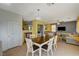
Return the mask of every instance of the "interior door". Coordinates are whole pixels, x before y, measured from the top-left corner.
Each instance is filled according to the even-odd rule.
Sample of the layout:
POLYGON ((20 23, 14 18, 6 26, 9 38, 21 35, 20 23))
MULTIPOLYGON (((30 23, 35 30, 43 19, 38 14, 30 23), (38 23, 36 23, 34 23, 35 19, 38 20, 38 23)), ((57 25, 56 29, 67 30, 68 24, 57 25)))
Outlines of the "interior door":
POLYGON ((8 42, 8 48, 12 48, 17 46, 21 44, 21 41, 20 38, 21 40, 20 35, 21 35, 20 30, 21 29, 20 26, 19 22, 15 21, 9 21, 8 24, 8 39, 9 37, 8 42))

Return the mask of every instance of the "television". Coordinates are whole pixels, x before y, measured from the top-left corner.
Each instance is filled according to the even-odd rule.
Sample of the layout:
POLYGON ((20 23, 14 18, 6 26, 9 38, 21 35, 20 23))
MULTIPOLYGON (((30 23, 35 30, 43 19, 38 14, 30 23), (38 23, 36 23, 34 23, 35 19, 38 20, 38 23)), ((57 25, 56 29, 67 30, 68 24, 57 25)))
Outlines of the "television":
POLYGON ((62 27, 58 27, 57 30, 60 31, 66 31, 66 27, 64 26, 62 27))

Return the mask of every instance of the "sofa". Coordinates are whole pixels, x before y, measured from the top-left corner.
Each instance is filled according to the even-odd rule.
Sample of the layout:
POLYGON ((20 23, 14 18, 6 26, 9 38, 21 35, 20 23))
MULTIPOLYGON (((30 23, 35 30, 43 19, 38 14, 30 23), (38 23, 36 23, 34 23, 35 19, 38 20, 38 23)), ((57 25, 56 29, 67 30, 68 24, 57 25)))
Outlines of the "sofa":
POLYGON ((66 37, 66 43, 74 44, 75 45, 79 45, 79 41, 75 40, 75 38, 70 37, 66 37))
POLYGON ((70 34, 68 35, 64 35, 64 38, 66 39, 63 39, 67 42, 66 43, 77 45, 79 45, 79 36, 70 34))

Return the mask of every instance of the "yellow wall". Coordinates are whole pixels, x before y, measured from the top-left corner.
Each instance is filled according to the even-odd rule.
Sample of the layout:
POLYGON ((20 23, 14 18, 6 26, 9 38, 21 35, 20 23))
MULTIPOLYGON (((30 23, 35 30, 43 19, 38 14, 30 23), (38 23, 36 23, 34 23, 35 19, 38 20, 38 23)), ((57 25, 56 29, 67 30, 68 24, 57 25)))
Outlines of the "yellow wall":
POLYGON ((50 24, 46 24, 46 28, 45 31, 49 31, 48 32, 52 30, 52 25, 50 24))
POLYGON ((77 23, 76 26, 77 24, 76 30, 78 34, 79 32, 79 16, 77 19, 77 23))
MULTIPOLYGON (((76 28, 76 32, 79 33, 79 16, 77 19, 76 28)), ((76 35, 72 37, 74 38, 74 39, 79 42, 79 35, 76 35)))
POLYGON ((37 33, 37 28, 36 30, 37 26, 36 24, 37 24, 35 20, 33 20, 32 23, 32 37, 36 37, 37 33))
POLYGON ((44 30, 48 32, 52 30, 52 25, 51 24, 47 24, 47 22, 42 20, 33 20, 32 23, 32 37, 37 37, 38 33, 38 25, 40 24, 41 25, 45 25, 45 23, 47 28, 48 29, 44 30))
POLYGON ((23 25, 22 23, 23 29, 24 30, 28 30, 28 25, 27 21, 22 20, 23 25))
POLYGON ((32 37, 37 37, 38 32, 37 34, 38 30, 38 25, 41 24, 39 25, 44 25, 46 23, 44 21, 40 20, 33 20, 32 23, 32 37))

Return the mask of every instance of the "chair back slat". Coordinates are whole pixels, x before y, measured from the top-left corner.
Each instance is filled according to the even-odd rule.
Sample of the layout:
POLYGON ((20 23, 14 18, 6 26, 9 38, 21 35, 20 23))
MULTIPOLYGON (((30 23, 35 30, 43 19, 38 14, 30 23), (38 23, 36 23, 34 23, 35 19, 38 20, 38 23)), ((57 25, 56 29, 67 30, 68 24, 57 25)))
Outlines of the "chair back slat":
POLYGON ((49 39, 48 48, 49 49, 51 49, 53 43, 54 37, 53 37, 49 39))
POLYGON ((58 43, 57 42, 57 40, 58 36, 56 35, 54 39, 54 44, 58 43))
POLYGON ((26 38, 26 44, 28 51, 32 51, 33 49, 33 47, 32 40, 28 38, 26 38))

